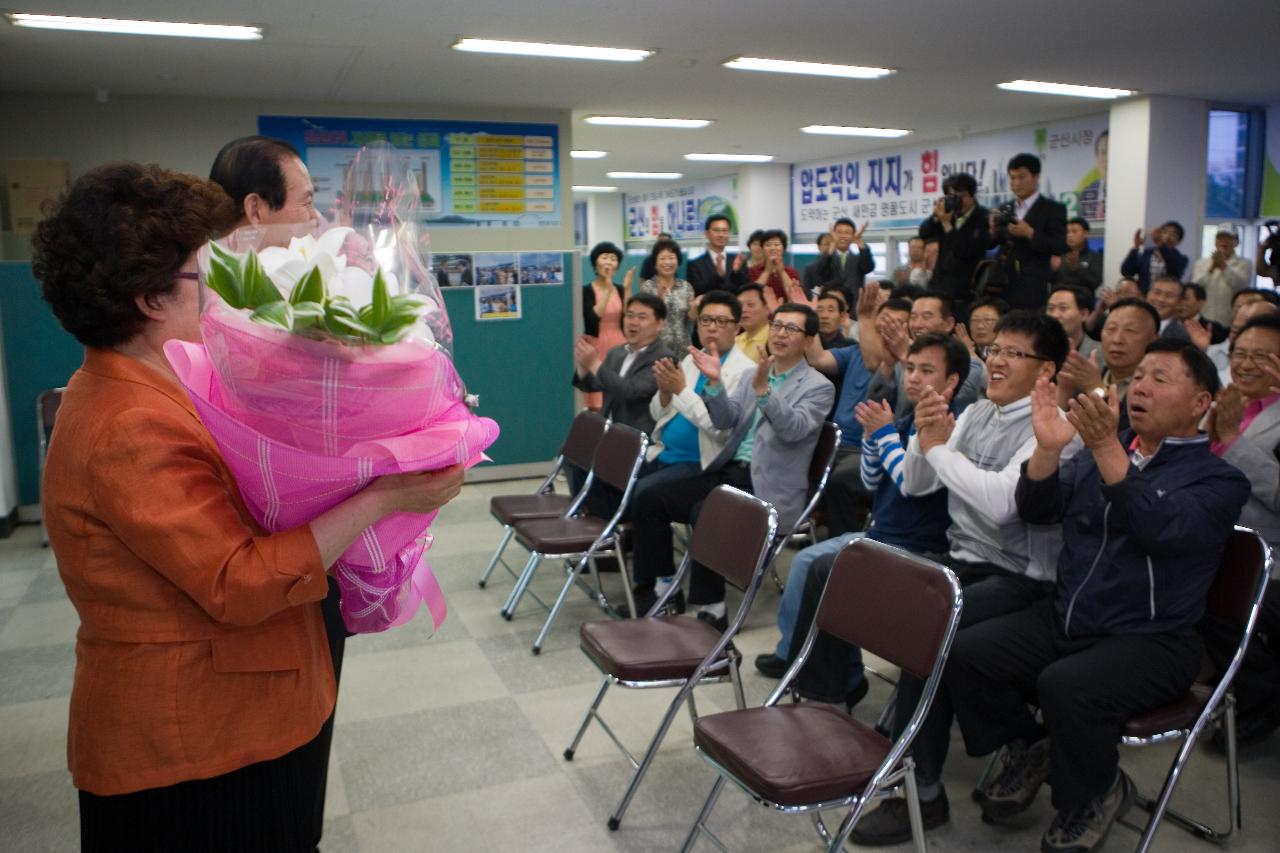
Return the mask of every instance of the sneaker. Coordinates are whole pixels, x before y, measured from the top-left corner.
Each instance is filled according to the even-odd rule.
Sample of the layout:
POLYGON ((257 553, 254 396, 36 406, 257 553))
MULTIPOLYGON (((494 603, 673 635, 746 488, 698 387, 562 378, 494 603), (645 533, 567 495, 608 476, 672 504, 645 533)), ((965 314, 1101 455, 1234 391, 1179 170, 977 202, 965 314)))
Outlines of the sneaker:
POLYGON ((1093 853, 1101 848, 1112 826, 1128 809, 1134 802, 1136 794, 1132 783, 1123 771, 1117 770, 1117 779, 1108 792, 1100 798, 1096 798, 1083 807, 1058 812, 1042 839, 1041 846, 1042 853, 1093 853))
POLYGON ((700 611, 696 613, 696 618, 711 625, 717 632, 722 633, 728 628, 727 616, 721 616, 717 617, 706 611, 700 611))
POLYGON ((1047 737, 1029 746, 1019 743, 1007 745, 1002 755, 1003 765, 995 779, 982 789, 979 800, 985 818, 991 820, 1005 819, 1021 813, 1031 805, 1040 787, 1048 778, 1050 767, 1049 744, 1047 737))
MULTIPOLYGON (((905 798, 896 797, 882 801, 877 807, 863 814, 848 838, 856 845, 873 847, 897 844, 911 840, 912 836, 908 806, 905 798)), ((949 822, 949 806, 944 788, 936 799, 920 802, 923 829, 929 831, 949 822)))
POLYGON ((755 667, 759 673, 768 678, 779 679, 784 675, 788 667, 788 662, 772 653, 765 653, 757 656, 754 661, 755 667))

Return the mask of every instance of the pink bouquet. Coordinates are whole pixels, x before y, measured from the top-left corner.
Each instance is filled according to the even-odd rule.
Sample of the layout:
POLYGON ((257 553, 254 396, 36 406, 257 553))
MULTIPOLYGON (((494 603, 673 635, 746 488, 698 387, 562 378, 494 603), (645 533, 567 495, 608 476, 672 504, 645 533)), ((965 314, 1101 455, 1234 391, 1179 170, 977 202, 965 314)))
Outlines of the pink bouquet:
MULTIPOLYGON (((261 229, 243 230, 201 252, 202 278, 208 289, 202 320, 203 344, 169 341, 165 352, 232 471, 250 513, 266 530, 277 531, 304 524, 386 474, 434 470, 456 464, 475 465, 499 434, 496 422, 472 415, 465 389, 450 359, 451 332, 437 284, 419 253, 412 208, 418 197, 411 170, 403 169, 394 150, 364 151, 352 167, 377 175, 382 196, 372 205, 368 192, 348 194, 347 225, 291 239, 286 247, 261 229)), ((367 528, 334 566, 345 623, 352 632, 376 632, 407 622, 425 602, 438 629, 446 616, 444 597, 426 561, 432 515, 396 513, 367 528)))

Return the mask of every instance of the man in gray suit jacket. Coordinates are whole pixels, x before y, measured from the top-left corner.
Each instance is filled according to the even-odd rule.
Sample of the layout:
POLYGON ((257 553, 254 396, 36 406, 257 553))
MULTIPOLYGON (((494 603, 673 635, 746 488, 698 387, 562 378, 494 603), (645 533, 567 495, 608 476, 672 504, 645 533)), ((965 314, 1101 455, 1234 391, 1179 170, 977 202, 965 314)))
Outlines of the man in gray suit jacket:
POLYGON ((625 343, 613 348, 601 359, 593 344, 585 336, 578 339, 574 346, 575 372, 572 382, 575 387, 588 392, 600 391, 604 394, 601 415, 649 434, 656 423, 650 413, 649 402, 658 389, 652 366, 656 360, 673 356, 658 339, 667 313, 663 300, 650 294, 636 294, 627 301, 623 323, 625 343))
MULTIPOLYGON (((719 381, 720 360, 697 353, 694 357, 708 381, 702 393, 713 425, 734 430, 723 451, 705 472, 649 489, 638 499, 634 514, 633 540, 639 609, 641 601, 663 592, 654 583, 673 574, 670 522, 695 522, 703 499, 718 485, 729 483, 773 504, 779 513, 779 535, 788 535, 807 499, 809 465, 823 422, 836 396, 831 382, 808 365, 803 353, 818 330, 818 315, 808 306, 788 302, 774 311, 769 337, 770 356, 762 359, 750 382, 741 382, 733 394, 724 394, 719 381)), ((690 602, 699 607, 699 616, 723 628, 725 620, 724 583, 718 575, 694 564, 690 589, 690 602)))

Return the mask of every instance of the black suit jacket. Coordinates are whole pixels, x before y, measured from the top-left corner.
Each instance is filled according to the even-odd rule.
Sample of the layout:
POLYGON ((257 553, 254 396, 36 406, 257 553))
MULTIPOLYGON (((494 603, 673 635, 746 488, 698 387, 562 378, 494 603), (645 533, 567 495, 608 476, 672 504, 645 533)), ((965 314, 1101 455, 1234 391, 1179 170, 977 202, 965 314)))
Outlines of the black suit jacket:
POLYGON ((733 271, 733 263, 736 255, 725 253, 725 276, 720 276, 717 272, 713 255, 709 251, 686 265, 686 279, 693 288, 696 295, 701 295, 713 290, 723 290, 736 294, 746 282, 745 263, 742 269, 733 271))
POLYGON ((959 227, 946 232, 936 217, 932 215, 919 226, 918 233, 923 240, 938 240, 940 245, 938 259, 930 283, 930 289, 948 295, 957 300, 966 301, 972 298, 972 278, 976 266, 985 256, 990 247, 989 212, 985 207, 977 204, 959 227))
POLYGON ((572 380, 573 386, 585 392, 603 391, 602 415, 650 434, 656 424, 649 411, 650 400, 658 390, 652 367, 653 363, 660 358, 670 358, 671 354, 660 340, 655 340, 648 348, 637 355, 633 364, 624 377, 619 373, 628 352, 625 344, 610 349, 595 374, 588 373, 580 378, 575 370, 572 380))
POLYGON ((1024 220, 1035 232, 1030 239, 1010 236, 1006 228, 998 228, 992 235, 992 245, 1001 247, 1001 262, 1008 282, 1002 296, 1013 308, 1042 309, 1047 302, 1053 276, 1050 264, 1051 257, 1067 252, 1066 233, 1066 209, 1063 204, 1041 195, 1027 212, 1024 220))
POLYGON ((874 270, 874 258, 869 247, 859 252, 855 257, 851 252, 855 247, 851 246, 850 255, 842 271, 837 252, 833 250, 830 254, 820 257, 810 265, 814 270, 817 287, 824 289, 833 286, 856 295, 863 285, 866 275, 874 270))

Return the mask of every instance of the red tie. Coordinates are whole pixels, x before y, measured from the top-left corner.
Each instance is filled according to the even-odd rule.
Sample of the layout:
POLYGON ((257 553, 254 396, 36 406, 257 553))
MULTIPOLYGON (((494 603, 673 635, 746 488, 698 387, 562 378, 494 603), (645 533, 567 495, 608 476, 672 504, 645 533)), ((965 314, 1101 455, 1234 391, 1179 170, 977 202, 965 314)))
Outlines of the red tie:
POLYGON ((725 273, 724 255, 717 252, 716 259, 716 264, 717 274, 722 277, 725 273))

